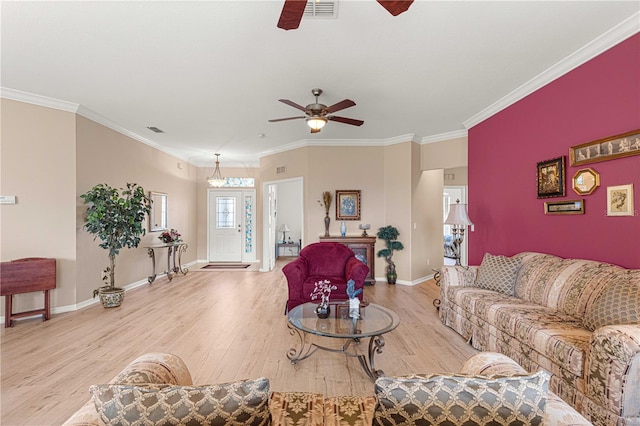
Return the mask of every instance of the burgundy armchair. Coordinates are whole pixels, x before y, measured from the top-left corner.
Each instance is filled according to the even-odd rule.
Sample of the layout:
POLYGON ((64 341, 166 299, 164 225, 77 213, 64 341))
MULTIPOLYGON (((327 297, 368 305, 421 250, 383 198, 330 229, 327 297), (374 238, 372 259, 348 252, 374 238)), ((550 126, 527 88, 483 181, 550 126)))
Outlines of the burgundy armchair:
MULTIPOLYGON (((369 267, 356 258, 353 251, 342 243, 328 242, 312 243, 302 249, 298 258, 284 266, 282 270, 288 282, 289 298, 287 304, 287 311, 301 304, 312 301, 310 296, 314 289, 316 282, 327 279, 333 284, 337 286, 337 290, 331 292, 330 300, 347 300, 346 287, 348 279, 354 279, 356 290, 363 288, 365 279, 369 271, 369 267)), ((357 297, 362 301, 363 291, 357 297)))

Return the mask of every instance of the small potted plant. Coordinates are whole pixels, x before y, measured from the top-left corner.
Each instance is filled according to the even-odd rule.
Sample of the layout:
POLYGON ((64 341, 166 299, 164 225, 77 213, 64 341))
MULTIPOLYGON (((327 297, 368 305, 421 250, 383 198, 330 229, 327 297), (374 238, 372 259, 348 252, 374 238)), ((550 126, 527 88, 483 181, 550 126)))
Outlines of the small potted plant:
POLYGON ((388 284, 396 284, 397 275, 395 265, 392 259, 395 250, 401 250, 404 248, 403 244, 399 241, 397 239, 399 235, 399 231, 393 226, 380 227, 377 233, 378 238, 385 240, 386 244, 386 248, 380 250, 377 254, 378 257, 384 257, 387 263, 386 272, 387 280, 388 284))
POLYGON ((336 290, 338 286, 331 284, 330 280, 325 280, 316 282, 313 291, 310 295, 311 300, 316 300, 317 298, 321 298, 321 302, 316 309, 316 313, 319 318, 323 319, 328 317, 330 313, 329 299, 332 290, 336 290))
POLYGON ((177 243, 181 241, 181 235, 177 230, 172 228, 170 231, 166 231, 162 233, 161 234, 158 238, 161 239, 162 242, 166 244, 177 243))
POLYGON ((122 248, 133 248, 139 245, 141 236, 146 234, 143 222, 150 209, 150 199, 146 196, 143 188, 134 183, 127 183, 126 188, 117 189, 105 184, 99 184, 80 196, 88 206, 85 218, 84 228, 91 234, 103 241, 98 245, 104 249, 108 250, 109 266, 104 270, 103 277, 105 285, 93 291, 94 298, 98 294, 104 307, 116 307, 121 305, 124 297, 124 290, 115 286, 115 259, 122 248))

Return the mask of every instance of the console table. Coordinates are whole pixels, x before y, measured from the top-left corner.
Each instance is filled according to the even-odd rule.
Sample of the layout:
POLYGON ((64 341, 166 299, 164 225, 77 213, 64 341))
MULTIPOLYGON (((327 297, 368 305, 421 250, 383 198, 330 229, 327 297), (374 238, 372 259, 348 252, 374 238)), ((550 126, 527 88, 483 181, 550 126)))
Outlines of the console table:
POLYGON ((375 285, 375 254, 374 256, 376 237, 374 236, 369 236, 365 237, 359 236, 331 237, 320 236, 320 242, 336 242, 344 244, 352 250, 357 258, 368 266, 369 266, 369 272, 365 280, 365 285, 375 285))
POLYGON ((294 255, 293 250, 296 249, 295 256, 298 256, 300 252, 300 243, 298 242, 279 242, 277 243, 276 244, 276 251, 275 255, 276 259, 280 256, 280 250, 281 248, 285 249, 287 248, 289 249, 292 256, 294 255))
POLYGON ((5 327, 12 327, 14 319, 37 315, 43 315, 43 321, 50 319, 50 307, 49 290, 56 288, 56 260, 51 258, 25 258, 0 263, 0 295, 5 297, 5 327), (43 291, 44 295, 44 308, 16 313, 12 312, 12 299, 14 294, 28 293, 38 291, 43 291))
POLYGON ((173 243, 168 243, 149 246, 146 246, 149 256, 152 260, 152 275, 148 277, 148 282, 151 284, 155 279, 157 275, 156 270, 155 250, 163 249, 167 249, 167 262, 166 264, 167 268, 164 272, 169 280, 171 281, 174 275, 178 273, 185 275, 188 273, 188 269, 183 267, 181 261, 181 255, 187 250, 188 246, 185 242, 175 242, 173 243))

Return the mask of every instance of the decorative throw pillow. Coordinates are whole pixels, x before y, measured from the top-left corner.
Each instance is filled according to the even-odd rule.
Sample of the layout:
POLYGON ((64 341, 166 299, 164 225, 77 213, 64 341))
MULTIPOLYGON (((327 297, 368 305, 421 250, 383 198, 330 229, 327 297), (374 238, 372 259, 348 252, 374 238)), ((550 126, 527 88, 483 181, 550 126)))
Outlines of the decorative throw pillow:
POLYGON ((152 384, 141 386, 111 384, 90 386, 90 390, 95 407, 103 422, 109 425, 210 425, 269 425, 271 421, 268 405, 269 391, 269 381, 265 377, 260 379, 208 386, 180 386, 152 384))
POLYGON ((476 376, 411 376, 404 378, 380 378, 376 380, 375 387, 377 402, 374 414, 373 425, 463 425, 467 426, 480 425, 542 425, 550 374, 544 370, 531 375, 489 378, 476 376))
POLYGON ((634 270, 628 272, 628 279, 618 281, 606 287, 587 312, 584 318, 583 323, 589 330, 594 331, 598 328, 609 325, 640 324, 640 271, 634 270))
POLYGON ((517 274, 521 265, 520 259, 501 256, 496 256, 486 253, 478 270, 478 277, 476 283, 477 288, 491 290, 508 295, 513 295, 517 274))

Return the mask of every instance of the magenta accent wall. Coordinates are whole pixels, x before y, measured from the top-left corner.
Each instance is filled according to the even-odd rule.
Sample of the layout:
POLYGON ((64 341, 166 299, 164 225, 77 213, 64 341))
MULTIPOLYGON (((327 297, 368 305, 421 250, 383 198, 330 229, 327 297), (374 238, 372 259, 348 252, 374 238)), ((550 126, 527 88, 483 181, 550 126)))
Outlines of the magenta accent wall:
POLYGON ((574 167, 569 166, 569 147, 640 128, 640 33, 614 47, 470 129, 468 135, 469 167, 469 213, 476 230, 468 233, 470 265, 479 265, 485 253, 511 255, 524 251, 544 252, 567 258, 583 258, 613 263, 629 268, 640 268, 640 155, 574 167), (537 199, 536 163, 565 155, 566 165, 566 196, 551 199, 585 199, 585 215, 544 215, 544 199, 537 199), (606 217, 606 186, 634 184, 635 216, 623 217, 606 217), (571 178, 576 171, 588 166, 600 173, 601 185, 591 195, 579 196, 571 188, 571 178))

